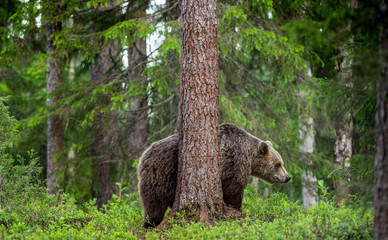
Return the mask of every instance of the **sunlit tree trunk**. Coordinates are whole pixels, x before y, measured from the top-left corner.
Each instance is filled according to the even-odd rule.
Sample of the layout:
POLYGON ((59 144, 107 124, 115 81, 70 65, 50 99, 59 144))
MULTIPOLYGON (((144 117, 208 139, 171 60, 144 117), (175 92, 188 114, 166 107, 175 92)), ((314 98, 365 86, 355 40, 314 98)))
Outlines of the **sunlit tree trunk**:
POLYGON ((199 209, 199 220, 205 222, 209 220, 210 210, 218 210, 225 207, 222 196, 221 177, 219 163, 219 89, 217 73, 218 66, 217 61, 217 18, 216 14, 217 0, 202 0, 196 1, 184 0, 182 7, 182 47, 181 80, 180 127, 180 139, 178 172, 176 194, 172 212, 185 210, 190 211, 199 209))
MULTIPOLYGON (((75 73, 76 58, 74 55, 70 60, 69 64, 68 77, 70 83, 72 83, 74 81, 75 73)), ((74 19, 73 15, 71 15, 68 20, 67 24, 67 28, 72 29, 74 26, 74 19)))
MULTIPOLYGON (((61 31, 61 22, 48 20, 46 28, 47 48, 48 61, 46 77, 47 85, 47 106, 49 107, 60 99, 60 95, 53 93, 60 89, 62 81, 62 61, 55 45, 54 46, 55 38, 54 34, 61 31)), ((61 167, 61 163, 55 160, 55 155, 63 151, 63 135, 62 122, 59 116, 54 114, 47 119, 47 183, 48 193, 54 194, 58 192, 57 175, 61 167)), ((54 2, 55 8, 60 9, 60 2, 54 2)), ((53 11, 47 11, 52 13, 53 15, 48 17, 50 19, 56 16, 57 12, 53 13, 53 11)))
MULTIPOLYGON (((348 160, 352 155, 352 129, 353 121, 351 120, 352 114, 348 113, 345 118, 341 121, 336 121, 336 129, 335 127, 336 132, 334 150, 333 157, 333 161, 337 169, 338 168, 342 168, 351 166, 348 160)), ((347 199, 347 195, 348 193, 346 184, 348 179, 344 178, 346 179, 339 180, 333 185, 337 194, 337 201, 343 201, 347 199)))
MULTIPOLYGON (((70 186, 75 174, 73 162, 76 157, 76 152, 74 148, 75 144, 73 143, 69 143, 73 146, 67 151, 67 157, 66 162, 69 163, 64 165, 64 171, 66 171, 64 182, 64 189, 68 186, 70 186)), ((74 55, 70 57, 68 71, 68 75, 67 79, 69 85, 72 85, 75 79, 76 59, 76 55, 75 57, 74 55)), ((72 14, 68 19, 66 28, 71 29, 74 27, 74 18, 72 14)))
POLYGON ((374 239, 388 239, 388 28, 387 24, 388 8, 388 0, 381 0, 381 12, 384 24, 381 30, 380 43, 380 56, 381 66, 380 77, 377 84, 377 101, 376 124, 376 156, 375 165, 374 188, 374 239))
MULTIPOLYGON (((336 133, 334 145, 333 157, 333 161, 337 169, 351 166, 349 160, 352 155, 352 130, 353 122, 352 118, 353 116, 350 108, 349 111, 344 113, 338 113, 334 122, 334 126, 336 133)), ((353 84, 349 78, 351 78, 351 63, 347 56, 350 54, 343 53, 344 57, 342 62, 338 64, 339 68, 338 71, 340 71, 338 74, 340 83, 346 83, 347 87, 351 88, 353 84)), ((346 201, 348 193, 347 186, 347 178, 337 180, 334 184, 334 188, 337 194, 336 201, 346 201)))
MULTIPOLYGON (((302 161, 306 163, 307 166, 311 165, 312 163, 310 156, 315 150, 315 143, 314 132, 313 119, 301 110, 301 115, 300 119, 301 123, 299 132, 300 138, 300 152, 302 161)), ((312 171, 308 169, 302 175, 302 189, 303 205, 306 207, 310 207, 316 205, 318 202, 317 188, 316 185, 317 180, 312 171)), ((308 65, 307 71, 307 75, 310 79, 312 76, 310 67, 308 65)), ((305 93, 300 94, 305 98, 305 93)))
MULTIPOLYGON (((314 152, 315 145, 313 123, 313 119, 310 117, 308 117, 307 121, 303 122, 300 131, 300 138, 302 142, 300 146, 300 151, 302 159, 307 165, 311 165, 312 163, 308 156, 314 152)), ((306 207, 310 207, 316 205, 318 202, 317 189, 316 184, 317 180, 312 171, 310 170, 306 170, 306 173, 302 175, 303 184, 302 189, 303 205, 306 207)))

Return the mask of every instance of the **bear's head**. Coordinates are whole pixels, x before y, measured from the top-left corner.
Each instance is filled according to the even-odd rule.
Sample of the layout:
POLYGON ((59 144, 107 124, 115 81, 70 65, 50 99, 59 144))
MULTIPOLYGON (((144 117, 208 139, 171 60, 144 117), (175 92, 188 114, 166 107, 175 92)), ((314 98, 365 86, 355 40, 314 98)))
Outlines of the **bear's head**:
POLYGON ((271 142, 267 141, 261 141, 258 147, 258 151, 256 152, 256 156, 252 160, 252 175, 260 179, 269 184, 278 183, 287 183, 291 179, 284 167, 284 164, 281 156, 273 147, 271 142))

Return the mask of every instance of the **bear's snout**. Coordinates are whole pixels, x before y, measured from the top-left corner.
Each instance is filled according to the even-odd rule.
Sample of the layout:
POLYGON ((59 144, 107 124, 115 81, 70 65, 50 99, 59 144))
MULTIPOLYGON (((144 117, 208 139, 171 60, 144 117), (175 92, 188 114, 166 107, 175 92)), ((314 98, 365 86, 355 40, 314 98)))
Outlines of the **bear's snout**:
POLYGON ((285 180, 285 183, 287 183, 291 178, 288 174, 285 180))

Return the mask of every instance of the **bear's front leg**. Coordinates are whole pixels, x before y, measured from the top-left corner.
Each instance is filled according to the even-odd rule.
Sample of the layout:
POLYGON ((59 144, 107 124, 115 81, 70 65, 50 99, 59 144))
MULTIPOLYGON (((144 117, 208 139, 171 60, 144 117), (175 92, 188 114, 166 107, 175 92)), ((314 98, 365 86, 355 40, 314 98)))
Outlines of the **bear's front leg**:
POLYGON ((239 211, 241 210, 242 203, 245 186, 231 181, 227 181, 223 182, 223 198, 225 203, 230 206, 239 211))

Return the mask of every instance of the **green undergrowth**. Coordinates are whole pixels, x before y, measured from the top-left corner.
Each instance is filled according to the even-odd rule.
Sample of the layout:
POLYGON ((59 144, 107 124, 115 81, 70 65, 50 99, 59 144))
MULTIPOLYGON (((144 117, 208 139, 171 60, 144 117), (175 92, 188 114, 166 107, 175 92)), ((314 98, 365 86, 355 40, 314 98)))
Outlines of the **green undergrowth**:
POLYGON ((146 230, 141 228, 142 216, 142 210, 137 193, 114 196, 110 202, 101 210, 96 209, 94 199, 79 206, 72 196, 65 193, 47 196, 41 182, 35 180, 41 171, 32 151, 28 159, 18 156, 14 158, 9 155, 4 155, 0 160, 0 239, 372 239, 372 209, 358 208, 356 204, 338 205, 333 201, 324 196, 317 206, 307 209, 297 202, 290 201, 286 195, 280 193, 274 194, 266 198, 261 198, 249 185, 245 191, 242 216, 238 219, 224 218, 206 225, 198 222, 188 223, 182 215, 170 221, 166 228, 161 230, 152 229, 146 230))
POLYGON ((151 239, 368 239, 372 239, 372 212, 347 206, 338 206, 330 201, 322 201, 314 208, 306 209, 298 203, 292 202, 283 194, 275 194, 266 199, 259 198, 253 194, 248 193, 244 203, 244 216, 239 219, 227 219, 223 221, 219 221, 206 225, 202 223, 186 223, 184 219, 171 220, 168 229, 162 230, 145 230, 141 228, 142 212, 136 194, 126 195, 120 198, 115 196, 106 207, 105 212, 97 210, 93 200, 81 206, 77 206, 72 198, 64 193, 60 198, 52 196, 37 201, 25 203, 25 213, 0 212, 1 221, 0 234, 0 239, 151 239))

